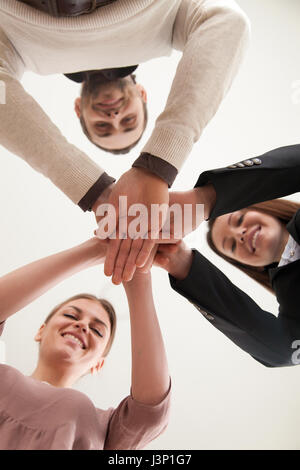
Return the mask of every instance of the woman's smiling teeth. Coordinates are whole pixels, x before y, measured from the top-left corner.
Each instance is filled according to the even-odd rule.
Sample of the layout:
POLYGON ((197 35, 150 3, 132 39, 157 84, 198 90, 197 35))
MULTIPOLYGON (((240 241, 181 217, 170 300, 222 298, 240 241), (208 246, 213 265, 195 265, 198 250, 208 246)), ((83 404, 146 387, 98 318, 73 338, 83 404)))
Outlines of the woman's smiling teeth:
POLYGON ((84 345, 78 338, 71 334, 67 333, 68 334, 64 334, 63 337, 68 338, 75 342, 76 343, 83 349, 85 349, 85 346, 84 345))
POLYGON ((257 238, 260 230, 260 226, 259 228, 255 233, 252 239, 252 246, 254 252, 256 249, 256 244, 257 238))

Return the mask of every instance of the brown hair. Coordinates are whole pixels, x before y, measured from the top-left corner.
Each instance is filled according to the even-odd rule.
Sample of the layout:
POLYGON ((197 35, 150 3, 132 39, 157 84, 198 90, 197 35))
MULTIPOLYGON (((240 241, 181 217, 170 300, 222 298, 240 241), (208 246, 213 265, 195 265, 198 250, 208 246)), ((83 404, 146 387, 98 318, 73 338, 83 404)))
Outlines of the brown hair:
POLYGON ((100 304, 105 310, 108 314, 109 318, 111 331, 109 340, 104 351, 103 356, 107 356, 107 355, 111 348, 114 338, 116 330, 116 324, 117 320, 115 311, 111 303, 105 299, 99 298, 91 294, 82 293, 84 294, 79 294, 71 297, 64 301, 55 307, 53 309, 49 314, 43 323, 47 324, 49 321, 55 314, 58 310, 66 304, 74 300, 82 299, 86 299, 91 300, 100 304))
MULTIPOLYGON (((148 115, 147 104, 144 100, 143 102, 144 122, 144 126, 143 131, 140 137, 134 142, 128 146, 120 149, 108 149, 99 145, 94 143, 87 129, 86 124, 82 115, 82 113, 79 119, 83 132, 90 141, 97 147, 106 152, 116 155, 126 154, 139 143, 146 128, 148 121, 148 115)), ((90 92, 89 89, 89 85, 88 81, 84 81, 82 85, 81 96, 82 100, 86 99, 90 92)), ((135 85, 136 83, 136 76, 133 74, 131 74, 130 77, 135 85)))
MULTIPOLYGON (((207 241, 209 246, 215 253, 259 283, 272 293, 275 294, 271 284, 268 273, 268 269, 274 265, 265 266, 261 268, 247 265, 239 262, 219 252, 213 242, 212 237, 212 229, 217 218, 209 220, 208 225, 209 229, 207 233, 207 241)), ((255 210, 260 211, 277 218, 286 225, 291 220, 293 216, 300 208, 300 204, 295 202, 283 199, 275 199, 273 200, 267 201, 252 205, 246 208, 248 210, 255 210)))

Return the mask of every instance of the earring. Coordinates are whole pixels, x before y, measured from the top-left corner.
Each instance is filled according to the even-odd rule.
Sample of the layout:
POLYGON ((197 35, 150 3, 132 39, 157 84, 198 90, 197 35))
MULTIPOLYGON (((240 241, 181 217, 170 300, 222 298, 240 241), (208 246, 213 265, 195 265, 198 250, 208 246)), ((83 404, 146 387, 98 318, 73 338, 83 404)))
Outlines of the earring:
POLYGON ((102 364, 97 365, 99 366, 93 367, 90 369, 91 373, 92 376, 96 376, 99 372, 102 367, 103 367, 104 363, 104 358, 101 363, 102 364))

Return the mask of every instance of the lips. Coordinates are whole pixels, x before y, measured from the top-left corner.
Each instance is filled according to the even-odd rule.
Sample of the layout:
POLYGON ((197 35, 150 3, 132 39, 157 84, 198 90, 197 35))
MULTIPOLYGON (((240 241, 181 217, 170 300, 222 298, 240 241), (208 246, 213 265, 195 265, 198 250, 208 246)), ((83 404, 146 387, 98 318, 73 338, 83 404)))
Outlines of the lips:
POLYGON ((120 106, 124 99, 123 97, 116 100, 104 100, 95 104, 98 108, 105 110, 112 109, 114 109, 120 106))
POLYGON ((247 239, 247 243, 251 253, 253 253, 256 251, 258 239, 260 234, 261 226, 256 226, 249 234, 247 239))
POLYGON ((117 99, 110 99, 104 100, 100 103, 98 103, 105 106, 108 105, 114 105, 116 104, 124 98, 119 98, 117 99))
POLYGON ((80 344, 80 345, 82 349, 86 349, 86 345, 83 337, 77 333, 71 332, 72 331, 68 331, 61 334, 63 335, 60 336, 65 337, 67 334, 70 338, 73 337, 74 342, 79 342, 76 344, 80 344))

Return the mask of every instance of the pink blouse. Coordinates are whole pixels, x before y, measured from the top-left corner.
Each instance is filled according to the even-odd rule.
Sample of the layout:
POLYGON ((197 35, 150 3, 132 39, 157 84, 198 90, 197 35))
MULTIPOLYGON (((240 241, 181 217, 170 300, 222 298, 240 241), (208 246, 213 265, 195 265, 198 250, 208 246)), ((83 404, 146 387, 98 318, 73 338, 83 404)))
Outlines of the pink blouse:
MULTIPOLYGON (((124 450, 141 449, 163 432, 167 425, 170 405, 170 391, 160 404, 153 406, 143 404, 136 401, 130 396, 126 397, 117 407, 104 410, 95 407, 91 401, 85 394, 72 389, 55 387, 24 375, 11 366, 0 364, 0 450, 95 450, 120 449, 124 450)), ((0 336, 3 330, 4 322, 0 326, 0 336)))

